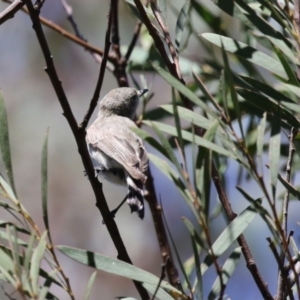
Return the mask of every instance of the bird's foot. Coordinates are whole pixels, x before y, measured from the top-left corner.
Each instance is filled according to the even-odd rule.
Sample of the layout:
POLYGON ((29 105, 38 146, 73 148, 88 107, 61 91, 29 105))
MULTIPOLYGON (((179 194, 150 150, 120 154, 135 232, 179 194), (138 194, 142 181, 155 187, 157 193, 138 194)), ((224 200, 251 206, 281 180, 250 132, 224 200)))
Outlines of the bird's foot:
MULTIPOLYGON (((110 212, 112 218, 116 218, 115 217, 118 211, 126 201, 128 196, 127 194, 126 196, 122 201, 116 208, 111 211, 110 212)), ((106 221, 102 220, 102 224, 105 224, 105 222, 106 221)))

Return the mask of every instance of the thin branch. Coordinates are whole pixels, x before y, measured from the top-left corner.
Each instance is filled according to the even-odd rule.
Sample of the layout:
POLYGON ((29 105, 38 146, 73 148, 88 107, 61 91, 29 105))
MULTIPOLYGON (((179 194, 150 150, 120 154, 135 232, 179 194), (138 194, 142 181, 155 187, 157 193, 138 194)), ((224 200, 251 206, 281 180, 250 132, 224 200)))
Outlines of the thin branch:
MULTIPOLYGON (((293 158, 295 151, 294 140, 296 133, 297 135, 297 130, 293 127, 289 136, 289 152, 286 169, 286 181, 291 184, 291 170, 293 158)), ((283 204, 283 208, 282 229, 285 237, 287 237, 287 229, 288 213, 289 199, 290 193, 288 189, 286 189, 283 204)), ((279 270, 278 279, 278 283, 276 300, 283 300, 284 298, 284 290, 285 290, 283 285, 286 278, 285 273, 283 273, 281 267, 279 270)), ((284 265, 285 258, 285 254, 283 250, 282 250, 280 254, 280 261, 281 265, 284 265)), ((288 285, 285 289, 289 289, 288 285)), ((288 238, 285 239, 288 241, 288 238)), ((297 274, 294 275, 297 276, 297 274)))
POLYGON ((142 22, 140 21, 138 21, 135 27, 133 36, 131 41, 128 47, 127 52, 125 56, 126 63, 129 59, 136 44, 137 40, 139 36, 140 31, 142 24, 142 22))
POLYGON ((14 17, 15 13, 19 11, 24 5, 25 4, 23 0, 15 0, 5 9, 0 13, 0 25, 4 23, 6 21, 14 17))
POLYGON ((178 78, 182 79, 182 76, 179 64, 179 60, 178 55, 172 42, 168 28, 165 23, 163 18, 161 15, 160 11, 157 6, 156 1, 152 0, 150 2, 151 8, 156 19, 163 32, 165 39, 167 43, 168 48, 172 58, 176 69, 176 73, 178 77, 178 78))
MULTIPOLYGON (((66 30, 49 20, 41 16, 39 16, 40 22, 47 27, 53 30, 62 35, 68 39, 79 45, 83 47, 87 50, 97 54, 101 56, 103 56, 103 50, 92 45, 80 38, 66 30)), ((21 10, 28 14, 28 10, 26 7, 22 7, 22 9, 21 10)), ((1 0, 8 3, 12 2, 9 0, 1 0)), ((108 61, 112 61, 110 57, 108 57, 108 61)))
MULTIPOLYGON (((47 65, 46 71, 50 79, 59 101, 63 109, 63 112, 71 128, 77 143, 79 153, 80 153, 84 166, 96 197, 96 205, 101 213, 110 235, 118 252, 118 259, 126 262, 132 264, 115 222, 110 213, 110 211, 104 196, 101 183, 95 178, 92 163, 86 146, 85 137, 85 126, 78 127, 61 83, 57 75, 49 48, 45 37, 39 17, 39 12, 35 10, 30 0, 25 0, 33 25, 35 31, 47 65)), ((149 296, 147 292, 139 282, 134 281, 135 286, 143 300, 148 300, 149 296)), ((100 92, 102 81, 98 80, 97 86, 96 90, 100 92)), ((102 73, 105 71, 105 67, 101 67, 99 78, 103 77, 102 73)), ((65 278, 66 282, 69 288, 69 282, 67 278, 65 278)), ((110 8, 112 8, 114 3, 112 0, 110 8)), ((111 19, 111 9, 110 10, 110 15, 109 19, 111 19)), ((110 47, 106 45, 106 49, 110 47)))
POLYGON ((89 108, 80 126, 82 128, 86 128, 86 127, 95 108, 97 104, 100 94, 105 72, 106 64, 108 58, 110 46, 111 45, 110 38, 113 14, 113 9, 115 8, 116 4, 116 0, 111 0, 107 29, 105 39, 105 45, 104 52, 100 69, 98 80, 96 86, 93 96, 91 100, 89 108))
MULTIPOLYGON (((269 243, 269 246, 272 251, 282 275, 283 281, 285 284, 286 289, 285 290, 283 293, 288 293, 290 299, 293 300, 294 300, 294 298, 292 290, 289 282, 287 279, 287 271, 285 270, 283 262, 277 251, 276 246, 275 246, 273 241, 268 237, 267 239, 269 243)), ((279 295, 277 293, 276 300, 280 299, 279 295)))
POLYGON ((116 2, 116 4, 113 12, 112 19, 111 37, 112 47, 112 51, 115 55, 118 61, 121 57, 120 46, 119 28, 118 9, 119 0, 115 0, 116 2))

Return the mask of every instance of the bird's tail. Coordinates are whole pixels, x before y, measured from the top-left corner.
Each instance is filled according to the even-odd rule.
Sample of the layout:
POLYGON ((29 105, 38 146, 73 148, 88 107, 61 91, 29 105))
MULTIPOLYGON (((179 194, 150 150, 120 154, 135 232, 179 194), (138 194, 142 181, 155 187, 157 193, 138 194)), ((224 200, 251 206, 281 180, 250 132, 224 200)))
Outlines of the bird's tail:
POLYGON ((140 218, 143 219, 144 217, 144 197, 143 184, 138 180, 131 178, 133 177, 128 176, 126 179, 128 187, 128 191, 127 202, 130 207, 132 213, 133 212, 137 212, 140 218))

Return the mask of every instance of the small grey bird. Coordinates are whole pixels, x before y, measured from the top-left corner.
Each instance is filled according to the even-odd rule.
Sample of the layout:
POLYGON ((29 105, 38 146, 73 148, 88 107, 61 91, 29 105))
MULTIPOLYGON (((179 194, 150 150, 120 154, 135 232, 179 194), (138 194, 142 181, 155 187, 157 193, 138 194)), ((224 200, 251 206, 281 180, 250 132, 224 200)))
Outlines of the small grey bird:
POLYGON ((137 212, 142 220, 144 216, 144 186, 147 179, 148 161, 148 157, 142 141, 130 128, 137 125, 131 120, 134 118, 139 99, 142 95, 148 91, 147 89, 139 90, 132 88, 116 88, 111 91, 100 101, 98 117, 91 126, 87 129, 86 140, 88 149, 95 171, 96 176, 100 175, 103 178, 115 184, 127 184, 128 188, 128 194, 122 202, 113 212, 113 216, 126 200, 129 205, 132 212, 137 212))

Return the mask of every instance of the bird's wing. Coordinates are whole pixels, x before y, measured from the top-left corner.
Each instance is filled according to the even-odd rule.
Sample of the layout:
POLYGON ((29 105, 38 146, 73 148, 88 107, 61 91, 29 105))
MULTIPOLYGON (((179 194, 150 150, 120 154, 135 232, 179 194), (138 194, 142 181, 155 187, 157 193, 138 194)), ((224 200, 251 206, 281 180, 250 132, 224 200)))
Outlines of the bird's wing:
POLYGON ((117 131, 113 128, 102 123, 103 124, 92 125, 87 131, 87 135, 86 137, 87 143, 91 144, 93 147, 101 151, 121 164, 133 178, 140 180, 144 183, 147 178, 145 174, 147 172, 148 164, 148 160, 147 153, 140 140, 135 134, 128 129, 123 127, 119 127, 120 130, 117 131), (132 141, 133 136, 134 145, 128 142, 128 138, 132 141))

